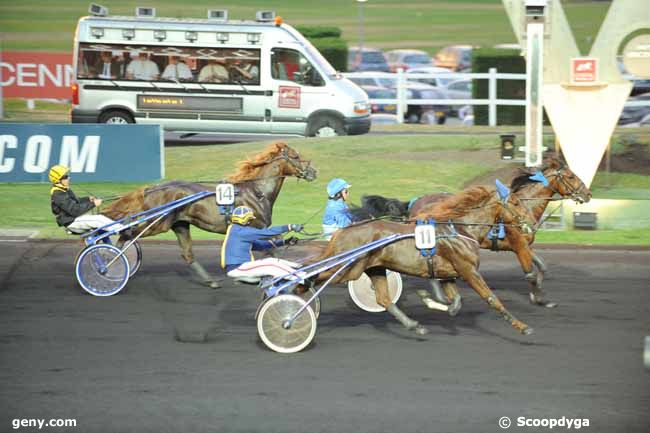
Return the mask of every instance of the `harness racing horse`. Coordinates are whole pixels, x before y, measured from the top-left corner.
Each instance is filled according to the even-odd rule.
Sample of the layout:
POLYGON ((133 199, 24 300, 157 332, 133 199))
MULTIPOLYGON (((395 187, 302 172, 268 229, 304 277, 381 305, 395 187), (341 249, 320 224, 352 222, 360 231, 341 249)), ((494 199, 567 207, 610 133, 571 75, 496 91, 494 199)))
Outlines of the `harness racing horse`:
MULTIPOLYGON (((541 168, 542 177, 527 169, 521 169, 519 176, 514 178, 511 184, 512 192, 527 204, 536 223, 533 232, 521 234, 530 246, 534 241, 535 233, 541 224, 543 215, 554 194, 558 194, 563 198, 570 198, 579 203, 588 202, 591 197, 591 192, 577 176, 562 162, 556 158, 547 158, 541 168)), ((529 296, 532 304, 550 307, 554 307, 558 304, 544 300, 542 286, 544 275, 547 269, 545 263, 537 253, 530 248, 526 249, 522 248, 520 235, 515 235, 517 242, 513 245, 511 237, 507 236, 503 239, 487 239, 483 235, 479 240, 482 248, 501 251, 512 251, 516 253, 530 286, 529 296), (533 263, 537 269, 533 269, 533 263)), ((426 195, 416 200, 407 212, 403 210, 408 207, 408 202, 401 202, 397 200, 384 198, 380 196, 369 196, 363 198, 363 207, 367 212, 375 217, 386 215, 393 216, 408 216, 412 218, 422 214, 427 209, 433 211, 435 204, 451 199, 452 195, 444 192, 426 195)))
MULTIPOLYGON (((542 218, 550 201, 556 193, 564 199, 569 197, 578 203, 588 202, 591 198, 591 192, 585 185, 563 162, 556 158, 547 158, 540 171, 544 176, 535 173, 529 169, 521 169, 519 175, 512 180, 511 185, 512 192, 521 200, 525 202, 530 210, 535 222, 535 226, 533 232, 521 234, 517 232, 514 237, 510 235, 507 227, 505 239, 488 239, 486 233, 476 238, 481 244, 482 248, 500 251, 512 251, 516 254, 530 287, 529 296, 532 304, 553 308, 558 304, 545 300, 542 286, 544 277, 547 267, 539 255, 531 248, 524 248, 522 241, 526 241, 529 246, 534 242, 536 232, 543 222, 542 218), (533 263, 537 269, 533 269, 533 263)), ((449 195, 442 193, 435 193, 420 198, 412 206, 409 214, 410 218, 431 214, 435 215, 437 204, 449 199, 449 195)))
MULTIPOLYGON (((445 280, 454 280, 459 277, 466 281, 486 302, 517 330, 524 334, 532 334, 532 329, 512 315, 490 289, 478 271, 479 261, 479 244, 467 235, 467 227, 463 226, 453 227, 449 224, 442 222, 437 225, 438 240, 436 246, 436 253, 431 263, 415 248, 415 240, 411 238, 397 241, 379 249, 370 252, 360 258, 348 268, 335 275, 341 266, 338 266, 316 275, 315 283, 325 281, 333 276, 332 283, 341 283, 358 279, 364 271, 371 279, 375 292, 377 303, 382 306, 407 328, 421 334, 428 332, 419 323, 409 318, 397 305, 393 304, 388 291, 386 273, 387 269, 400 273, 429 279, 438 278, 445 280)), ((414 232, 415 224, 408 224, 379 220, 372 220, 353 224, 336 232, 321 255, 309 262, 314 263, 367 244, 394 234, 406 234, 414 232)), ((528 225, 528 212, 518 199, 511 195, 506 199, 493 201, 494 191, 484 187, 477 187, 471 191, 464 193, 476 202, 483 203, 496 209, 494 217, 503 219, 504 223, 524 230, 528 225)), ((460 296, 455 292, 454 297, 459 300, 460 296)))
MULTIPOLYGON (((276 142, 269 145, 265 150, 254 157, 238 163, 238 170, 226 179, 238 188, 234 206, 246 205, 252 209, 257 217, 251 225, 258 227, 271 226, 273 205, 279 194, 286 177, 292 177, 312 181, 316 178, 317 172, 308 161, 302 159, 297 151, 283 142, 276 142)), ((184 259, 203 282, 213 288, 219 288, 218 283, 212 279, 199 262, 194 260, 190 230, 190 225, 215 233, 225 234, 228 223, 225 216, 220 213, 212 195, 171 213, 146 231, 143 236, 151 236, 173 230, 177 237, 184 259)), ((172 181, 149 187, 141 188, 125 195, 102 211, 103 215, 116 220, 159 206, 200 191, 208 191, 214 188, 197 183, 178 181, 172 181)), ((139 226, 128 236, 135 236, 145 227, 139 226)))

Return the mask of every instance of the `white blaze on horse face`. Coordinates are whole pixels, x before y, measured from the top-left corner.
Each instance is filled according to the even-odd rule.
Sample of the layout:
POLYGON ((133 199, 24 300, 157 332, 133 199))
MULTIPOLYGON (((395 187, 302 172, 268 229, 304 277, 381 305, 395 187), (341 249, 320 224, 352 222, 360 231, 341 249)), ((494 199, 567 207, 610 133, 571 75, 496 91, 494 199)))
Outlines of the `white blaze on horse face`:
MULTIPOLYGON (((650 20, 650 10, 646 0, 618 0, 612 3, 588 57, 598 59, 597 83, 587 86, 571 85, 571 59, 581 57, 573 36, 560 0, 549 0, 546 34, 544 45, 544 84, 542 90, 543 103, 571 170, 589 187, 595 174, 632 86, 620 73, 616 65, 616 57, 620 45, 629 34, 648 27, 650 20)), ((521 46, 526 47, 522 22, 524 14, 524 1, 502 0, 521 46)))

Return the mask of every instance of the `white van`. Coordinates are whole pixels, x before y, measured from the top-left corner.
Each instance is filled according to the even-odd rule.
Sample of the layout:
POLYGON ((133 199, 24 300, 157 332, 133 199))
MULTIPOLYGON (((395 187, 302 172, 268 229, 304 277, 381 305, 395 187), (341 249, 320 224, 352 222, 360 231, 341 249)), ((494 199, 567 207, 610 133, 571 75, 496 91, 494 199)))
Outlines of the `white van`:
POLYGON ((80 19, 76 30, 74 60, 76 81, 73 86, 73 107, 71 113, 72 123, 125 123, 162 124, 165 130, 183 133, 293 134, 309 136, 355 135, 367 133, 371 127, 368 97, 359 87, 338 73, 300 33, 270 13, 258 13, 258 21, 237 21, 206 19, 180 19, 147 17, 89 16, 80 19))

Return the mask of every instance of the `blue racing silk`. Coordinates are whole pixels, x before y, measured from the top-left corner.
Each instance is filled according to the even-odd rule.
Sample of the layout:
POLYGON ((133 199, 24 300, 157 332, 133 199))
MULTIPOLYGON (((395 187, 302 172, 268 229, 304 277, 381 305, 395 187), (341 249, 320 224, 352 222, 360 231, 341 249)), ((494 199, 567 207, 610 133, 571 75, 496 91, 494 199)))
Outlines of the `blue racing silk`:
POLYGON ((289 225, 277 226, 264 229, 260 229, 249 226, 244 226, 237 224, 231 224, 228 228, 221 250, 221 265, 227 272, 238 267, 242 264, 254 260, 252 250, 264 250, 284 245, 284 240, 269 240, 266 238, 271 238, 290 231, 289 225))
POLYGON ((329 238, 333 232, 341 228, 347 227, 349 225, 353 222, 351 214, 348 206, 343 199, 334 200, 330 199, 327 203, 322 223, 324 235, 329 238))

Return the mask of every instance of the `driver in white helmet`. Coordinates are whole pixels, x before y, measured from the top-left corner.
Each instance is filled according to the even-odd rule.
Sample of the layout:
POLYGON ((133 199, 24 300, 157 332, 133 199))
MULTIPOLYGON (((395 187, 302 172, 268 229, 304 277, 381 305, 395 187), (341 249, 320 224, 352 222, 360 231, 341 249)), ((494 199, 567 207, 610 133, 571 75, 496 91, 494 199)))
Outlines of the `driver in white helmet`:
POLYGON ((353 219, 348 206, 346 202, 349 197, 349 189, 351 186, 348 182, 340 178, 334 178, 329 182, 327 187, 328 201, 323 218, 322 225, 324 235, 328 241, 334 232, 339 229, 346 227, 352 223, 353 219))
MULTIPOLYGON (((268 276, 279 277, 295 271, 300 264, 276 258, 266 258, 255 261, 252 250, 265 250, 287 244, 293 245, 298 239, 294 238, 282 239, 271 239, 290 231, 298 232, 303 229, 303 224, 293 224, 260 229, 249 226, 251 222, 255 217, 253 210, 245 205, 235 208, 231 216, 232 224, 228 228, 221 250, 221 265, 229 277, 249 283, 258 283, 262 277, 268 276)), ((301 280, 302 273, 291 278, 301 280)))
POLYGON ((64 227, 72 233, 81 234, 85 232, 106 226, 113 223, 108 229, 118 231, 123 229, 122 224, 116 223, 111 219, 101 214, 87 214, 88 211, 102 204, 102 199, 91 196, 78 198, 70 188, 70 171, 68 167, 61 165, 53 165, 49 172, 49 179, 52 184, 50 192, 51 204, 51 209, 56 218, 57 224, 64 227))

